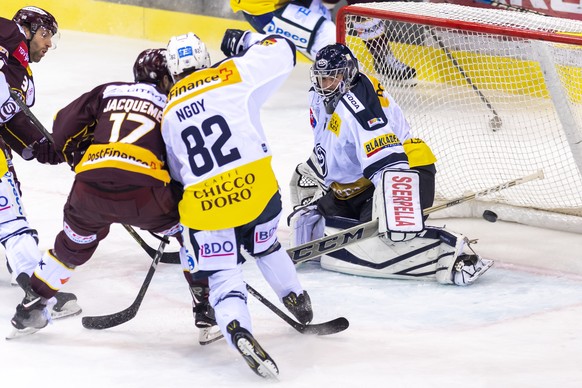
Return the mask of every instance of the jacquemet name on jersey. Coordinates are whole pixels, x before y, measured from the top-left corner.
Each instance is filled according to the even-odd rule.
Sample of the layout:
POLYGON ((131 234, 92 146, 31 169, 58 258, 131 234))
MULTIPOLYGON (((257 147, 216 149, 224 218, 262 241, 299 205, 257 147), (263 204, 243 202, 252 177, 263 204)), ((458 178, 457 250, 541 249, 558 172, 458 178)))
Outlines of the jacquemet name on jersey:
POLYGON ((131 111, 145 114, 154 118, 159 122, 161 122, 163 112, 160 108, 148 101, 131 99, 121 98, 119 99, 115 98, 108 101, 107 105, 103 112, 105 113, 111 111, 124 111, 127 113, 131 111))

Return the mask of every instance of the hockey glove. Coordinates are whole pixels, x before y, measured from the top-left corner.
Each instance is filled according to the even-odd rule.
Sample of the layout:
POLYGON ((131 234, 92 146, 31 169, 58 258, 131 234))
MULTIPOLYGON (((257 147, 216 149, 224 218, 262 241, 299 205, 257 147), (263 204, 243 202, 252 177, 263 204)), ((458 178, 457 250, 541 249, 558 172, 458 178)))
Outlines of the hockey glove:
POLYGON ((238 54, 244 50, 244 37, 251 32, 237 29, 227 29, 225 33, 220 47, 225 56, 228 57, 234 56, 238 54))
POLYGON ((47 164, 54 165, 59 164, 63 162, 63 160, 58 153, 54 150, 54 145, 45 138, 44 138, 39 141, 32 144, 33 154, 37 161, 43 164, 47 164))

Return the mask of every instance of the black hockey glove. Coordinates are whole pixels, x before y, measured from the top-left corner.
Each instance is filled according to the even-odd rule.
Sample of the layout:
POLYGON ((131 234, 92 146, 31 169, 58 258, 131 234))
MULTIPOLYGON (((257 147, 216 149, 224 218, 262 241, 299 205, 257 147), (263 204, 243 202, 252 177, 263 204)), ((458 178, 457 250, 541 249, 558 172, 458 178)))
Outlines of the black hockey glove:
POLYGON ((45 138, 44 138, 39 141, 32 144, 33 154, 37 161, 43 164, 47 164, 54 165, 64 162, 60 155, 56 152, 52 143, 45 138))
POLYGON ((245 31, 237 29, 227 29, 225 33, 220 47, 222 51, 226 57, 230 57, 239 54, 244 48, 244 36, 251 31, 245 31))

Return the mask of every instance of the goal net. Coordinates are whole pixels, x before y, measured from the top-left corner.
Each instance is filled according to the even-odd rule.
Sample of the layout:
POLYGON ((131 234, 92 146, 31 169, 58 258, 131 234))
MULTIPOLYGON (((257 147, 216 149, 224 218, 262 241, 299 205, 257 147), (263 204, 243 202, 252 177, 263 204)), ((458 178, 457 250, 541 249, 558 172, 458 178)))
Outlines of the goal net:
POLYGON ((338 41, 349 46, 360 61, 360 70, 378 77, 402 108, 411 125, 414 135, 423 139, 430 145, 437 157, 437 204, 543 170, 545 178, 498 192, 434 214, 447 217, 481 216, 484 210, 493 210, 503 220, 582 233, 582 22, 571 20, 505 10, 469 7, 452 4, 416 2, 382 2, 343 7, 337 17, 338 41), (385 68, 391 61, 375 59, 382 55, 394 58, 416 70, 416 86, 404 86, 385 68), (375 39, 374 55, 370 53, 371 39, 375 39))

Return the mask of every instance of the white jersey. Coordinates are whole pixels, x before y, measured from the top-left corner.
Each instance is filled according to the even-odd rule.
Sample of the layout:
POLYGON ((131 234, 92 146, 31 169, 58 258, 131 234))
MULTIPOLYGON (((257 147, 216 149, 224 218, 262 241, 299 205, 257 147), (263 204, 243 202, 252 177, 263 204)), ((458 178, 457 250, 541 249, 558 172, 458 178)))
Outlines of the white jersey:
POLYGON ((385 168, 409 168, 408 160, 402 144, 412 138, 410 128, 400 108, 389 94, 383 92, 383 88, 375 78, 361 74, 358 82, 350 91, 343 96, 332 114, 327 114, 323 100, 312 88, 310 92, 310 119, 314 134, 314 150, 324 178, 325 185, 329 186, 334 182, 343 185, 349 185, 364 178, 369 179, 377 172, 385 168))
POLYGON ((241 55, 232 57, 217 64, 210 68, 197 71, 179 81, 171 90, 162 123, 162 135, 166 144, 169 167, 173 178, 184 184, 185 193, 180 204, 181 222, 189 228, 203 230, 218 230, 243 225, 253 220, 259 215, 278 188, 271 166, 271 151, 260 121, 260 107, 283 84, 295 65, 295 46, 281 36, 270 36, 253 45, 241 55))

